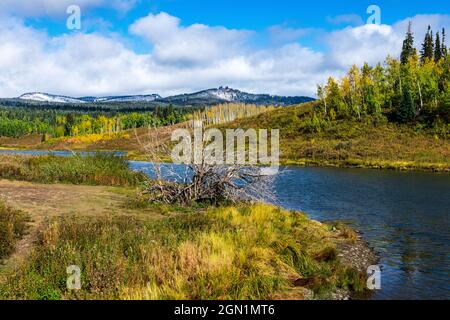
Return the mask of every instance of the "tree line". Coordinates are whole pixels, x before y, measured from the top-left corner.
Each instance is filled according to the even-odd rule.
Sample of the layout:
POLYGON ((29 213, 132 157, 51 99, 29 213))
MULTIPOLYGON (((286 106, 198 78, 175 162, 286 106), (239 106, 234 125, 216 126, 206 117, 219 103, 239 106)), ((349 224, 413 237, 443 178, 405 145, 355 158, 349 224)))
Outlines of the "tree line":
POLYGON ((323 118, 331 120, 355 118, 360 119, 365 116, 386 117, 390 120, 402 123, 409 123, 416 122, 431 126, 437 126, 448 130, 450 119, 450 59, 448 50, 445 43, 445 29, 435 34, 429 26, 419 54, 414 44, 414 36, 410 22, 399 59, 388 56, 384 63, 380 63, 375 66, 370 66, 366 63, 360 68, 354 65, 340 81, 330 77, 325 85, 318 87, 318 96, 320 100, 320 107, 323 118))
POLYGON ((264 112, 270 111, 275 109, 275 106, 258 105, 254 104, 234 103, 227 103, 223 104, 219 104, 211 107, 207 107, 202 110, 197 111, 193 112, 192 117, 193 120, 202 121, 206 125, 214 125, 227 123, 242 118, 254 116, 264 112))
POLYGON ((186 120, 188 110, 176 109, 171 105, 167 107, 159 107, 151 112, 112 113, 98 112, 83 113, 77 112, 69 112, 57 110, 32 110, 24 108, 0 108, 0 136, 13 137, 17 138, 29 134, 41 134, 45 136, 57 137, 74 136, 92 134, 113 133, 134 128, 150 126, 161 126, 175 124, 186 120))

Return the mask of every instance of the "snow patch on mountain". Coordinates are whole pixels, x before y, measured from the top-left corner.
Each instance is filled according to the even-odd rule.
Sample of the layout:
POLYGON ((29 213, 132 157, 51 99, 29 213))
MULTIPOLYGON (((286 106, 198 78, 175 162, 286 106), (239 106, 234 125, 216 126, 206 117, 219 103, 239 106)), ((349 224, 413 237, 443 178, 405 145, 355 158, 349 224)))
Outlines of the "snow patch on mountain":
POLYGON ((31 93, 25 93, 18 98, 22 100, 27 100, 40 102, 61 103, 74 103, 101 102, 131 102, 138 101, 151 102, 162 98, 159 94, 142 95, 118 96, 96 97, 86 97, 76 98, 64 96, 38 92, 33 92, 31 93))
POLYGON ((28 100, 42 102, 63 103, 84 103, 85 101, 78 99, 70 97, 64 96, 55 95, 44 93, 36 92, 32 92, 34 93, 27 93, 20 96, 19 99, 24 100, 28 100))
POLYGON ((121 96, 112 96, 96 98, 93 102, 127 102, 140 101, 151 102, 163 98, 158 94, 152 94, 150 95, 141 95, 121 96))

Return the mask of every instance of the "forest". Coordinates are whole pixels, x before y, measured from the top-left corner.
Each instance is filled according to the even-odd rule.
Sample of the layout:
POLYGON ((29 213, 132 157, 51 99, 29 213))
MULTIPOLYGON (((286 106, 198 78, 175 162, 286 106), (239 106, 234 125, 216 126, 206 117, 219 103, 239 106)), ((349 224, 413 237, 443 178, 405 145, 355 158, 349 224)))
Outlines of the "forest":
POLYGON ((383 64, 379 63, 375 66, 370 66, 366 63, 360 68, 354 65, 342 79, 337 80, 330 76, 326 85, 318 86, 317 94, 320 100, 320 110, 315 115, 312 122, 313 127, 317 130, 327 125, 327 121, 338 119, 360 119, 365 116, 372 116, 376 119, 384 118, 391 122, 404 123, 409 125, 434 129, 439 135, 447 135, 450 131, 450 57, 445 42, 445 29, 435 34, 429 26, 419 53, 415 48, 412 27, 410 23, 404 40, 400 60, 388 56, 383 64))
POLYGON ((112 133, 130 129, 151 126, 159 126, 175 124, 186 120, 186 116, 190 109, 175 108, 170 105, 167 107, 160 107, 156 108, 152 111, 127 113, 123 112, 101 112, 99 111, 83 112, 76 110, 67 111, 63 110, 48 109, 40 110, 21 107, 0 107, 0 136, 12 137, 17 138, 25 135, 34 133, 43 135, 45 137, 58 137, 85 135, 90 134, 112 133))

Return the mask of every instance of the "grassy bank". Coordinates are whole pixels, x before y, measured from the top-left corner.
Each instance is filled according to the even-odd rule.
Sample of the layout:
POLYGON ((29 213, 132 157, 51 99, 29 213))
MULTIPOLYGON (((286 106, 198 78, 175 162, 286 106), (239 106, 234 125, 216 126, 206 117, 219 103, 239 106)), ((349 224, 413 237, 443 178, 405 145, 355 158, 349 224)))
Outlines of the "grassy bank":
MULTIPOLYGON (((74 157, 70 158, 47 156, 42 157, 6 156, 0 158, 0 176, 4 178, 50 183, 61 182, 70 184, 45 184, 0 180, 1 198, 30 215, 33 222, 24 247, 6 262, 8 267, 0 271, 0 299, 274 299, 332 298, 337 290, 358 292, 364 289, 365 274, 350 264, 342 263, 340 245, 352 246, 356 239, 355 234, 347 229, 328 226, 311 220, 301 213, 287 211, 265 204, 212 207, 194 205, 186 207, 154 205, 145 201, 131 188, 91 186, 85 184, 134 186, 139 177, 128 169, 124 160, 113 156, 98 155, 90 157, 74 157), (66 290, 67 266, 78 265, 82 271, 82 288, 79 292, 66 290)), ((16 211, 3 207, 5 222, 2 226, 2 247, 9 256, 15 244, 23 235, 25 219, 16 211)))
POLYGON ((267 128, 280 129, 281 162, 284 164, 314 166, 360 167, 367 168, 403 170, 450 171, 450 142, 448 137, 435 133, 432 129, 426 129, 420 126, 402 125, 388 122, 385 118, 366 117, 360 120, 341 120, 327 121, 314 118, 314 102, 275 110, 254 117, 238 120, 222 128, 267 128))
POLYGON ((29 221, 29 217, 25 214, 19 211, 6 206, 4 203, 0 202, 0 262, 5 258, 12 253, 16 244, 18 240, 23 237, 27 229, 27 224, 29 221))
POLYGON ((113 155, 105 154, 98 154, 94 155, 76 155, 69 157, 58 157, 53 155, 45 156, 0 155, 0 178, 20 180, 47 183, 62 183, 117 186, 134 186, 145 179, 143 174, 136 173, 129 170, 125 159, 113 155))
POLYGON ((342 264, 337 256, 337 247, 340 242, 352 241, 348 232, 333 231, 331 227, 310 220, 300 213, 285 211, 269 205, 242 205, 233 207, 184 210, 178 213, 176 208, 164 208, 172 213, 169 218, 158 220, 135 219, 126 216, 118 217, 99 217, 95 219, 63 218, 51 221, 40 235, 38 244, 25 262, 0 285, 0 297, 4 299, 64 299, 68 298, 89 299, 263 299, 306 298, 305 292, 314 292, 316 298, 328 298, 337 288, 361 291, 365 280, 364 275, 352 268, 342 264), (82 270, 82 290, 75 292, 66 290, 66 267, 77 264, 82 270))

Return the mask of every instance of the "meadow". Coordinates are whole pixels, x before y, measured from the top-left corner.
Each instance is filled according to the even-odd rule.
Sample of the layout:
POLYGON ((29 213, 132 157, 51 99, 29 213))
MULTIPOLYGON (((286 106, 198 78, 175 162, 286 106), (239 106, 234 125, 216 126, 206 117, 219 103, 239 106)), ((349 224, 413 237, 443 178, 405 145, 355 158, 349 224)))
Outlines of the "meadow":
POLYGON ((174 214, 158 221, 121 216, 102 216, 95 219, 69 218, 61 217, 50 222, 38 236, 36 246, 22 265, 0 285, 0 297, 4 299, 281 299, 330 298, 335 289, 359 291, 364 291, 365 275, 353 268, 342 264, 337 257, 337 244, 342 241, 349 241, 344 234, 325 225, 309 220, 302 213, 285 211, 272 206, 260 204, 198 209, 165 208, 174 214), (69 292, 66 287, 66 266, 77 265, 82 269, 82 290, 69 292))
POLYGON ((0 299, 310 299, 314 298, 333 299, 335 292, 356 293, 365 291, 366 274, 351 263, 341 259, 342 246, 352 246, 361 241, 352 230, 341 225, 327 225, 308 219, 304 213, 286 210, 267 204, 236 203, 214 206, 204 203, 193 203, 187 206, 152 204, 141 191, 139 179, 134 172, 126 172, 123 158, 99 155, 91 157, 58 158, 52 156, 30 157, 2 157, 0 171, 6 180, 0 180, 0 243, 2 256, 6 267, 0 267, 0 299), (78 291, 67 290, 67 268, 72 265, 80 266, 82 289, 78 291), (16 170, 4 169, 15 163, 16 170), (28 181, 47 182, 42 184, 28 181))

